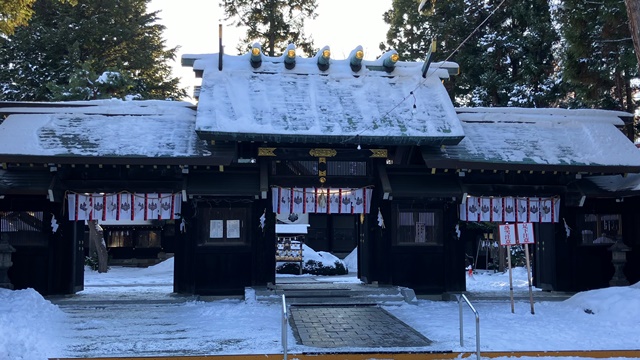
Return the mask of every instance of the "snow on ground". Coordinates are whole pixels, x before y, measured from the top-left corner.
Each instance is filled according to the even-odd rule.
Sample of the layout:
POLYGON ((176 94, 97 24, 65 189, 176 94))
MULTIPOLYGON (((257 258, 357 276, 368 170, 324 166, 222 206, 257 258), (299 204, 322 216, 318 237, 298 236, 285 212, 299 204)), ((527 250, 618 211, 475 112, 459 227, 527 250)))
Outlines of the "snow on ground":
MULTIPOLYGON (((108 273, 101 274, 86 270, 85 287, 74 299, 132 299, 132 303, 83 307, 53 304, 31 289, 14 291, 0 289, 0 360, 43 360, 49 357, 100 356, 159 356, 179 353, 191 355, 222 354, 281 353, 280 332, 280 304, 258 303, 254 300, 226 299, 205 302, 194 300, 164 304, 148 304, 138 299, 175 299, 177 295, 172 293, 172 278, 173 260, 169 260, 149 268, 112 267, 108 273)), ((631 286, 606 288, 579 293, 565 301, 541 301, 535 303, 535 315, 531 314, 529 301, 515 301, 515 314, 510 310, 508 273, 479 272, 467 278, 467 287, 470 293, 486 293, 503 295, 503 300, 473 302, 480 315, 481 351, 640 349, 640 282, 631 286)), ((384 351, 432 351, 443 350, 475 352, 475 327, 473 313, 466 306, 463 313, 465 347, 460 347, 458 302, 419 300, 414 304, 403 303, 385 303, 383 308, 413 327, 435 343, 427 349, 385 348, 384 351)), ((514 293, 522 298, 529 293, 526 271, 517 267, 513 272, 514 293)), ((314 352, 315 348, 295 344, 293 333, 289 328, 289 353, 314 352)), ((342 281, 358 281, 352 271, 351 276, 339 277, 342 281)), ((321 281, 330 281, 332 277, 320 277, 321 281)), ((342 348, 348 352, 356 349, 342 348)))

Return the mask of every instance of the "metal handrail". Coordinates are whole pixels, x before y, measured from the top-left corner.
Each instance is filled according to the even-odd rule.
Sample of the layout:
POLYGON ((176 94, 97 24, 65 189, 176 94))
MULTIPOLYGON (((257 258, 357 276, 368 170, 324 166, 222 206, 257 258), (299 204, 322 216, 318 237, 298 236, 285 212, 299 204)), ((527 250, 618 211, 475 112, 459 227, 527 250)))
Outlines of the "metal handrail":
POLYGON ((288 360, 288 342, 287 344, 288 336, 288 316, 285 296, 283 293, 282 298, 282 331, 281 338, 283 349, 284 360, 288 360))
POLYGON ((476 321, 476 350, 477 360, 481 360, 480 349, 480 320, 479 315, 475 308, 472 305, 468 299, 464 294, 460 294, 458 297, 459 310, 460 334, 460 346, 464 348, 463 327, 463 318, 462 313, 463 309, 462 304, 463 299, 475 315, 476 321))

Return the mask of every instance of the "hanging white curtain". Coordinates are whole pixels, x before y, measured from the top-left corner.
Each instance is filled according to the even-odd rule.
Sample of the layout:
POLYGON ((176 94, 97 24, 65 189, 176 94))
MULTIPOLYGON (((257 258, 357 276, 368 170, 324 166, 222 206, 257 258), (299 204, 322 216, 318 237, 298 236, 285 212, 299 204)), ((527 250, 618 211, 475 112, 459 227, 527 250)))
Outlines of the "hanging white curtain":
POLYGON ((91 194, 68 193, 67 197, 69 220, 74 221, 94 220, 103 221, 108 220, 112 221, 125 220, 170 220, 180 218, 181 206, 181 194, 162 193, 139 193, 135 194, 124 192, 123 193, 91 194))
POLYGON ((295 213, 300 214, 304 213, 306 201, 305 203, 305 197, 304 190, 301 188, 293 188, 292 191, 291 213, 295 213))
POLYGON ((467 199, 466 203, 466 207, 467 217, 468 221, 480 221, 480 198, 473 196, 469 196, 467 199))
POLYGON ((520 223, 528 222, 528 215, 529 209, 528 202, 528 198, 517 198, 516 201, 516 212, 517 222, 522 222, 520 223))
POLYGON ((460 221, 476 222, 480 221, 487 222, 524 223, 531 222, 554 223, 559 222, 560 199, 556 197, 486 197, 468 196, 465 202, 460 204, 459 211, 459 217, 460 221))
POLYGON ((502 222, 504 217, 504 215, 503 198, 497 197, 499 198, 493 198, 492 196, 491 201, 491 221, 496 222, 502 222))
POLYGON ((370 200, 373 190, 369 188, 296 188, 272 187, 272 211, 278 214, 283 213, 296 213, 300 214, 313 213, 338 214, 358 214, 370 212, 370 200))
POLYGON ((487 222, 491 221, 491 198, 487 197, 483 197, 481 198, 480 199, 480 221, 487 222))
POLYGON ((316 200, 317 196, 315 192, 317 190, 314 188, 305 188, 304 190, 305 200, 304 213, 315 213, 316 211, 316 200))
POLYGON ((516 201, 514 197, 505 197, 504 200, 504 216, 503 221, 506 222, 515 222, 516 220, 516 201))
POLYGON ((124 193, 122 194, 118 194, 118 210, 117 219, 129 220, 133 220, 133 206, 135 202, 134 198, 134 194, 128 193, 124 193))
POLYGON ((529 212, 528 217, 528 221, 526 222, 540 222, 540 202, 539 198, 535 197, 531 197, 533 198, 529 198, 529 206, 528 210, 529 212))
POLYGON ((105 200, 104 219, 112 221, 112 220, 116 220, 118 213, 117 199, 117 195, 115 194, 106 194, 105 196, 105 200))
POLYGON ((364 200, 368 199, 365 197, 366 193, 365 189, 359 188, 361 189, 356 189, 354 193, 354 202, 353 206, 354 213, 360 214, 361 213, 368 213, 368 210, 365 210, 365 206, 369 203, 364 200))

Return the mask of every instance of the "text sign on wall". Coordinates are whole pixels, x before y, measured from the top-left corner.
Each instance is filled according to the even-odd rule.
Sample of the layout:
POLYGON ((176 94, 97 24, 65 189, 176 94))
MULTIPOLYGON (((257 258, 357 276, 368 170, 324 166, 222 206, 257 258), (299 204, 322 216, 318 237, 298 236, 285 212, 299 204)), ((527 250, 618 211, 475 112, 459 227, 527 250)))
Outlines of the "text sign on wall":
POLYGON ((534 237, 533 224, 531 223, 519 223, 517 224, 518 236, 518 243, 521 244, 532 244, 536 241, 534 241, 534 237))
POLYGON ((499 225, 500 243, 500 244, 504 246, 508 246, 515 245, 516 243, 516 232, 515 225, 513 224, 507 224, 505 225, 499 225))

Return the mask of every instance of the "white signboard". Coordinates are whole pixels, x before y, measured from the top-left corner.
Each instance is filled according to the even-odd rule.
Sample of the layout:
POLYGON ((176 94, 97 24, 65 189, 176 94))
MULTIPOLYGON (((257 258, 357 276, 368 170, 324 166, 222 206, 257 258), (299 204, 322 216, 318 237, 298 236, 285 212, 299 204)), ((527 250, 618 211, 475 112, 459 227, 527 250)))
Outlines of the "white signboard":
POLYGON ((210 220, 210 238, 214 239, 218 239, 223 238, 223 220, 210 220))
POLYGON ((227 238, 230 239, 236 238, 240 238, 240 220, 227 220, 227 238))
POLYGON ((506 225, 499 225, 500 243, 500 244, 504 246, 508 246, 515 245, 516 243, 516 238, 515 225, 513 224, 508 224, 506 225))
POLYGON ((534 241, 534 237, 533 224, 531 223, 519 223, 517 224, 518 236, 518 243, 521 244, 532 244, 536 241, 534 241))

